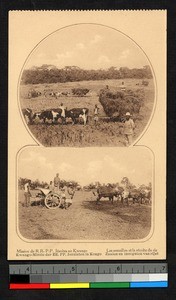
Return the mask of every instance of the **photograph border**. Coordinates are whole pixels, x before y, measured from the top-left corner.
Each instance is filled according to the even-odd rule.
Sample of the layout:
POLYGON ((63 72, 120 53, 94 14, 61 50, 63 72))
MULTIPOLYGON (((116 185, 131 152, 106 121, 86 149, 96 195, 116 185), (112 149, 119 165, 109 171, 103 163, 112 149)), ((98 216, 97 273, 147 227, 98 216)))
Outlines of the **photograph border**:
MULTIPOLYGON (((139 142, 150 126, 150 125, 155 114, 155 111, 157 106, 158 96, 158 92, 157 81, 154 69, 152 64, 148 56, 139 44, 135 41, 129 36, 121 31, 115 28, 103 24, 95 23, 77 23, 62 27, 52 32, 39 41, 36 45, 31 51, 26 58, 22 66, 21 72, 20 72, 18 81, 17 92, 17 99, 19 111, 22 121, 28 132, 32 138, 36 143, 38 145, 44 147, 32 133, 25 121, 25 119, 22 113, 21 103, 20 96, 20 84, 25 65, 30 58, 30 57, 35 49, 37 49, 40 44, 50 36, 63 29, 75 26, 82 25, 97 25, 111 29, 118 32, 122 35, 131 40, 142 52, 145 56, 148 61, 149 62, 153 77, 154 91, 153 107, 151 113, 150 112, 150 117, 146 125, 143 129, 140 135, 133 142, 129 147, 131 147, 135 145, 139 142)), ((53 147, 54 146, 48 148, 59 148, 62 146, 57 146, 53 147)), ((124 147, 117 146, 113 146, 118 148, 122 148, 124 147)), ((77 148, 81 148, 81 145, 80 147, 76 146, 74 147, 77 148)), ((101 147, 105 147, 108 145, 103 145, 105 146, 101 146, 101 147)), ((90 147, 95 147, 91 145, 90 145, 90 147)))
MULTIPOLYGON (((144 145, 143 146, 139 145, 136 147, 140 148, 147 149, 148 153, 150 153, 151 157, 152 169, 152 180, 151 178, 152 186, 152 192, 151 213, 151 228, 149 233, 145 238, 138 240, 88 240, 84 239, 80 240, 70 240, 68 241, 64 239, 65 240, 52 240, 46 239, 42 240, 33 240, 27 239, 21 235, 19 228, 19 214, 18 210, 19 204, 18 193, 19 195, 18 188, 18 162, 20 158, 20 154, 27 148, 32 148, 41 147, 36 145, 37 146, 30 145, 26 145, 23 147, 17 152, 16 157, 16 188, 15 195, 16 217, 15 216, 16 224, 16 232, 20 239, 27 243, 60 243, 65 244, 63 243, 69 244, 67 243, 76 244, 80 244, 84 243, 89 244, 102 244, 100 243, 106 244, 110 244, 131 243, 144 243, 149 240, 151 239, 154 234, 155 230, 155 198, 155 192, 156 194, 155 187, 155 155, 153 151, 148 147, 144 145)), ((49 150, 50 148, 46 147, 42 147, 42 150, 43 149, 49 150)), ((118 147, 109 147, 109 149, 114 148, 119 149, 118 147)), ((119 148, 121 149, 116 151, 122 151, 123 153, 123 148, 119 148)), ((69 147, 70 151, 73 147, 69 147)), ((52 149, 56 150, 58 148, 52 148, 52 149)), ((73 258, 71 258, 67 260, 71 260, 73 258)), ((63 148, 65 147, 61 147, 59 148, 63 148)), ((89 147, 92 148, 94 147, 89 147)), ((95 147, 98 148, 100 147, 95 147)))

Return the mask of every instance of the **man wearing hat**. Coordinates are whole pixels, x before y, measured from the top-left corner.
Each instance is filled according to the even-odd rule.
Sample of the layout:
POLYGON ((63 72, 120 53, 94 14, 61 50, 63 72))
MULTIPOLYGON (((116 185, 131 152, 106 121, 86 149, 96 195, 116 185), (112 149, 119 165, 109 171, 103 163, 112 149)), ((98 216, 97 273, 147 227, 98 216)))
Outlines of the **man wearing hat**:
POLYGON ((135 125, 132 119, 131 120, 131 116, 130 112, 127 112, 125 116, 126 116, 125 123, 124 121, 124 125, 123 129, 124 127, 125 142, 126 146, 128 146, 132 143, 132 139, 134 132, 135 125))

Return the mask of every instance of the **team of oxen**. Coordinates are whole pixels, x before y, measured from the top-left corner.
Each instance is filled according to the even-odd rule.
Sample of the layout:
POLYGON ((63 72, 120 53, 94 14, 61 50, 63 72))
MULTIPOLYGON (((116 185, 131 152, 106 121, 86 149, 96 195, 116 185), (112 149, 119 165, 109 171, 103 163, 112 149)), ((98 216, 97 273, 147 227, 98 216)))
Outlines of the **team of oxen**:
MULTIPOLYGON (((38 112, 34 112, 29 108, 22 109, 22 112, 24 116, 25 120, 27 124, 36 124, 41 123, 48 124, 46 123, 53 124, 82 124, 86 125, 88 121, 88 114, 89 110, 85 107, 81 108, 73 108, 69 110, 62 105, 64 104, 62 104, 57 108, 55 108, 44 110, 38 112)), ((34 98, 42 96, 44 96, 46 99, 49 95, 49 97, 53 97, 57 99, 57 98, 61 97, 78 96, 76 97, 85 96, 90 90, 88 89, 79 88, 75 89, 72 89, 72 93, 68 91, 62 91, 44 90, 43 92, 33 89, 31 89, 28 93, 28 98, 34 98)))
MULTIPOLYGON (((44 90, 43 93, 43 95, 46 99, 48 96, 52 97, 56 98, 56 99, 61 96, 67 96, 71 95, 70 92, 65 91, 61 92, 55 91, 57 92, 52 91, 48 91, 44 90)), ((40 91, 38 91, 34 89, 32 89, 32 90, 28 92, 28 97, 29 99, 34 98, 41 96, 42 96, 42 92, 40 91)))
POLYGON ((113 203, 114 200, 120 200, 122 204, 127 203, 125 204, 129 205, 129 200, 132 200, 133 204, 137 203, 141 204, 146 203, 150 204, 151 202, 151 189, 146 188, 140 189, 141 188, 125 189, 124 187, 118 186, 114 187, 100 186, 102 187, 98 187, 94 190, 92 190, 92 191, 95 197, 96 195, 96 200, 97 204, 99 203, 102 198, 107 198, 113 203))
POLYGON ((52 124, 82 124, 86 125, 88 121, 88 114, 89 110, 86 108, 73 108, 69 110, 68 109, 61 106, 59 107, 61 108, 43 110, 39 112, 34 112, 29 108, 22 109, 22 112, 24 116, 25 120, 27 124, 36 124, 40 122, 40 123, 47 124, 47 123, 52 124))
POLYGON ((86 88, 73 88, 71 92, 69 91, 62 91, 44 90, 43 92, 33 89, 28 92, 28 97, 29 99, 38 97, 43 96, 45 98, 52 97, 58 99, 60 97, 79 96, 77 97, 86 96, 86 94, 90 92, 90 90, 86 88))

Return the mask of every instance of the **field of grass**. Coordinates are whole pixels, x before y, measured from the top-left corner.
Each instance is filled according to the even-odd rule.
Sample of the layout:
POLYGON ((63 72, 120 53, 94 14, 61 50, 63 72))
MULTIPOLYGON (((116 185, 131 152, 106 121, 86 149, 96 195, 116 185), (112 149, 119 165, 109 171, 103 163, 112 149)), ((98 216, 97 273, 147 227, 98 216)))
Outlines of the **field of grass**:
MULTIPOLYGON (((121 132, 118 122, 114 123, 107 123, 102 119, 106 116, 100 103, 99 102, 98 98, 99 91, 107 85, 108 85, 110 90, 115 91, 118 89, 121 84, 122 80, 102 80, 100 81, 91 81, 73 82, 50 84, 24 85, 20 85, 20 100, 21 108, 31 108, 33 112, 40 112, 41 110, 58 108, 62 102, 68 109, 85 107, 89 109, 89 116, 90 114, 89 122, 86 126, 80 125, 73 125, 69 124, 65 125, 41 124, 37 124, 29 125, 29 128, 35 138, 44 146, 89 146, 124 146, 124 138, 121 132), (77 87, 87 88, 91 91, 84 97, 67 96, 62 96, 56 99, 48 95, 45 99, 43 92, 45 89, 49 95, 49 91, 67 91, 71 92, 71 88, 79 88, 77 87), (96 103, 100 107, 99 114, 101 118, 99 121, 96 127, 93 120, 93 110, 96 103), (33 88, 43 94, 36 98, 28 99, 28 92, 33 88)), ((136 128, 135 131, 134 141, 141 135, 149 121, 153 109, 155 92, 153 80, 149 80, 149 84, 147 87, 142 86, 142 80, 136 79, 126 79, 124 81, 127 89, 135 90, 140 89, 144 89, 145 95, 144 104, 141 108, 138 116, 135 121, 136 128)))
POLYGON ((113 204, 106 198, 102 198, 98 206, 96 203, 96 198, 92 192, 80 191, 76 192, 73 198, 73 203, 67 210, 59 208, 52 210, 48 209, 44 206, 35 206, 23 207, 22 205, 24 201, 24 191, 20 190, 19 193, 18 218, 19 230, 22 236, 28 239, 39 240, 43 239, 78 240, 129 240, 146 238, 151 229, 151 205, 143 205, 129 203, 129 206, 121 204, 120 200, 115 200, 113 204))

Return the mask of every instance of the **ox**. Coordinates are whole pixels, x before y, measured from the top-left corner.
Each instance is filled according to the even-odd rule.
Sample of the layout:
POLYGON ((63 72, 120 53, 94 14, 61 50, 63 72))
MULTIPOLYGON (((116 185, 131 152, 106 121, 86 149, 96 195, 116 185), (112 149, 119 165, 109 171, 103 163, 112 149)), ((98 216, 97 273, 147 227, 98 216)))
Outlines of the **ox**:
POLYGON ((147 201, 150 205, 151 201, 151 198, 152 194, 151 190, 146 189, 142 189, 141 192, 141 203, 142 205, 144 199, 145 204, 147 201))
POLYGON ((51 91, 49 94, 49 96, 54 97, 57 99, 58 97, 65 96, 69 96, 70 94, 70 93, 66 91, 64 92, 65 91, 61 92, 57 91, 59 92, 55 91, 57 92, 51 91))
POLYGON ((41 96, 42 93, 40 91, 32 90, 30 92, 29 90, 28 97, 29 98, 33 98, 41 96))
POLYGON ((53 92, 49 92, 49 96, 54 97, 55 97, 55 95, 56 93, 52 91, 53 92))
POLYGON ((129 200, 130 192, 127 190, 123 190, 121 197, 121 202, 123 205, 125 200, 128 206, 129 204, 129 200))
POLYGON ((31 109, 27 108, 23 109, 22 108, 22 112, 24 117, 27 124, 32 124, 33 120, 33 114, 31 109))
POLYGON ((57 98, 62 96, 66 96, 66 97, 70 95, 70 93, 66 91, 64 92, 65 91, 61 92, 55 92, 55 96, 56 100, 57 98))
POLYGON ((66 110, 66 118, 71 118, 72 120, 72 124, 75 124, 81 122, 79 121, 83 121, 84 125, 86 125, 88 121, 88 114, 89 110, 86 108, 74 108, 70 110, 66 110))
POLYGON ((58 121, 60 117, 62 121, 61 113, 62 115, 62 110, 58 108, 59 109, 54 109, 43 111, 39 113, 35 113, 33 117, 33 119, 37 118, 37 117, 45 123, 49 121, 51 121, 53 123, 59 122, 58 121))
POLYGON ((128 200, 131 199, 133 200, 133 204, 135 204, 135 202, 140 203, 138 204, 143 204, 144 201, 150 203, 151 201, 151 191, 147 190, 148 189, 142 190, 138 189, 134 189, 130 191, 127 191, 127 190, 122 193, 122 203, 123 203, 125 199, 128 205, 128 200))
POLYGON ((113 204, 114 197, 119 197, 120 195, 120 190, 119 192, 118 188, 114 188, 110 186, 102 186, 97 188, 96 192, 93 191, 93 194, 98 197, 97 198, 96 202, 98 205, 98 203, 101 199, 102 198, 108 198, 113 204))
POLYGON ((130 191, 129 196, 129 198, 132 198, 133 202, 133 204, 136 202, 140 203, 140 200, 142 204, 142 197, 141 192, 137 189, 132 189, 134 190, 130 191))
POLYGON ((61 92, 62 95, 65 96, 70 96, 70 92, 66 91, 65 92, 61 92))

